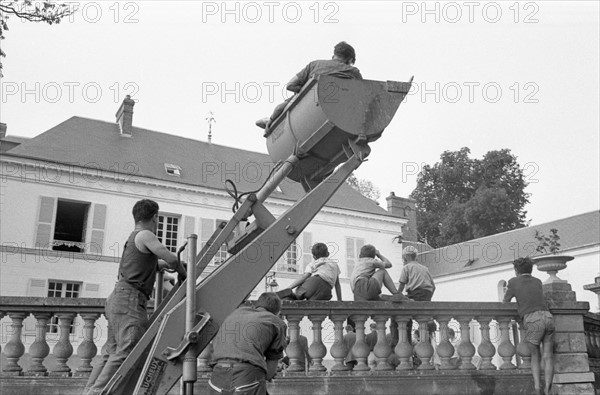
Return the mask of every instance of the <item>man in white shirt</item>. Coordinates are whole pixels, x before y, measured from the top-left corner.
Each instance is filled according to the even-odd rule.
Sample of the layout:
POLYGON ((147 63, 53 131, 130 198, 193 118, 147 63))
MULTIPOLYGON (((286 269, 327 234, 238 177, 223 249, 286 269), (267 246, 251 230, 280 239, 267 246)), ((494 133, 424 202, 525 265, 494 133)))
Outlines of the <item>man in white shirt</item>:
POLYGON ((290 289, 298 288, 295 293, 295 299, 300 300, 306 299, 309 300, 330 300, 332 297, 332 289, 335 288, 338 301, 342 301, 341 288, 339 281, 340 270, 338 265, 335 260, 330 259, 327 246, 323 243, 316 243, 311 250, 314 261, 307 265, 305 269, 305 274, 290 285, 290 289))

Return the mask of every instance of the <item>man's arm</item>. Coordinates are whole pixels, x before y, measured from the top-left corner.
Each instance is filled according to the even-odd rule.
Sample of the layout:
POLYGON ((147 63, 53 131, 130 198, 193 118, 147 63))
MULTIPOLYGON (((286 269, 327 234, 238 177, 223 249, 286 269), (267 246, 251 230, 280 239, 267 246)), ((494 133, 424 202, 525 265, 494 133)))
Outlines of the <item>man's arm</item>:
POLYGON ((398 288, 398 293, 402 293, 406 284, 401 282, 399 282, 398 286, 397 290, 398 288))
POLYGON ((504 303, 506 303, 510 302, 513 297, 515 296, 514 293, 512 286, 511 288, 511 283, 509 280, 507 287, 503 300, 504 303))
POLYGON ((392 267, 392 263, 384 256, 377 250, 376 253, 376 257, 380 259, 384 264, 384 268, 390 268, 392 267))
POLYGON ((342 297, 341 286, 339 280, 339 275, 335 283, 335 288, 337 299, 337 300, 341 302, 342 301, 342 297))
POLYGON ((293 289, 303 284, 311 275, 311 273, 306 273, 292 283, 288 288, 291 289, 293 289))
POLYGON ((155 234, 147 230, 139 232, 135 239, 136 245, 142 244, 147 250, 155 255, 166 263, 166 267, 177 272, 181 276, 186 277, 187 274, 183 266, 178 260, 176 255, 169 251, 158 239, 155 234))
POLYGON ((271 360, 272 359, 267 359, 266 362, 267 367, 267 371, 266 380, 270 380, 274 378, 277 372, 277 368, 279 360, 275 359, 271 360))
POLYGON ((301 89, 303 85, 302 82, 298 76, 296 75, 289 81, 286 87, 289 91, 296 93, 298 93, 301 89))

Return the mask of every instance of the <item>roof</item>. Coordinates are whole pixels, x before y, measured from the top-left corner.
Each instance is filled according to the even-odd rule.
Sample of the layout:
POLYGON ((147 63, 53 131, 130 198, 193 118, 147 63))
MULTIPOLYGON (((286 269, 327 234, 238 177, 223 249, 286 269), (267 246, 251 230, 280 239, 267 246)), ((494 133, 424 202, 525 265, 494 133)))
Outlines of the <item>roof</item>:
POLYGON ((5 152, 19 145, 24 142, 29 140, 30 139, 26 137, 14 136, 5 136, 4 138, 0 139, 0 152, 5 152))
MULTIPOLYGON (((116 170, 123 175, 132 175, 131 179, 142 177, 194 186, 199 186, 222 191, 226 179, 231 179, 235 184, 239 192, 259 190, 275 165, 267 154, 250 151, 214 144, 145 129, 133 127, 132 137, 122 136, 117 123, 102 121, 79 117, 72 117, 47 131, 12 148, 7 155, 92 168, 112 172, 116 170), (181 167, 181 173, 179 177, 167 174, 165 167, 166 163, 181 167)), ((345 183, 328 202, 327 207, 331 207, 378 215, 392 216, 375 202, 365 197, 345 183)), ((277 191, 270 196, 294 202, 306 194, 300 184, 287 179, 279 185, 281 192, 277 191)))
POLYGON ((594 211, 538 225, 521 228, 425 252, 420 254, 417 260, 427 266, 434 277, 470 271, 510 263, 519 257, 542 255, 536 252, 537 241, 533 238, 536 230, 546 235, 550 235, 550 229, 557 228, 560 239, 560 251, 566 253, 570 251, 593 246, 598 246, 600 242, 600 211, 594 211))

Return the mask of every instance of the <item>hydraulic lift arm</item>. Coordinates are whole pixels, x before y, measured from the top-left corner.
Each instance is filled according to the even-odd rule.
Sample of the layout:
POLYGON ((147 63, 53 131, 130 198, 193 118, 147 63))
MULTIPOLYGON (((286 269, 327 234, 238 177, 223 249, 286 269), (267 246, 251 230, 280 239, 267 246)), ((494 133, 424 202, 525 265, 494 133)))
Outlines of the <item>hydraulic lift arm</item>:
MULTIPOLYGON (((154 315, 149 329, 104 389, 104 394, 166 394, 181 377, 184 356, 197 355, 208 345, 227 316, 242 303, 303 230, 334 194, 352 172, 357 169, 370 153, 369 142, 378 138, 391 119, 410 88, 410 83, 384 83, 373 81, 351 81, 322 76, 308 83, 300 94, 305 94, 285 111, 287 122, 279 118, 270 133, 267 144, 272 158, 279 160, 280 164, 257 193, 249 195, 231 219, 216 235, 213 244, 204 248, 198 255, 196 266, 196 278, 219 249, 230 237, 239 223, 254 214, 256 227, 248 226, 249 232, 237 238, 237 242, 230 250, 233 254, 195 287, 195 306, 197 321, 191 331, 184 328, 186 309, 185 300, 186 287, 182 285, 165 300, 154 315), (263 204, 267 198, 286 177, 301 182, 308 193, 278 218, 271 215, 263 204), (333 83, 338 84, 337 88, 341 93, 337 103, 330 104, 331 95, 325 87, 333 83), (352 122, 363 124, 353 129, 349 126, 342 128, 338 124, 349 124, 339 107, 348 104, 346 113, 352 122), (293 119, 296 113, 303 115, 298 119, 293 119), (356 114, 357 108, 362 108, 362 114, 356 114), (289 135, 295 136, 295 140, 289 141, 289 135)), ((197 279, 187 278, 186 284, 197 279)))

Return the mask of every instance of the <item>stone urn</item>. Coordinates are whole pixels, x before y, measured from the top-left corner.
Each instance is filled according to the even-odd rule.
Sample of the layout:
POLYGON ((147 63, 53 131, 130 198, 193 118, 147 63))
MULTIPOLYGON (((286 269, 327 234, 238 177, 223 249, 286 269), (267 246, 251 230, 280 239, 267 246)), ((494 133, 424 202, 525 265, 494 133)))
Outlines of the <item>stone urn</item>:
POLYGON ((561 279, 556 275, 558 271, 565 269, 568 265, 566 263, 574 259, 574 256, 562 255, 548 255, 535 258, 533 260, 539 271, 548 272, 549 278, 544 281, 544 284, 559 283, 567 283, 567 281, 561 279))

